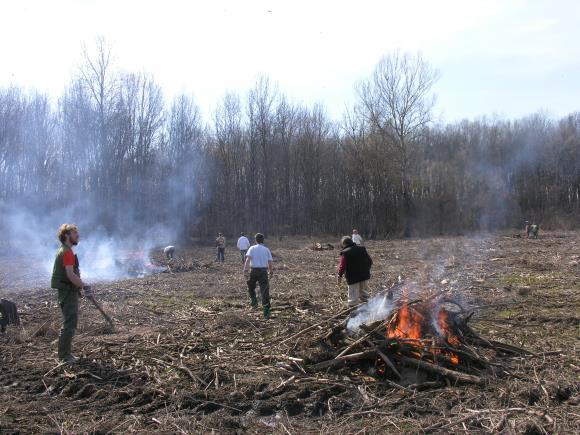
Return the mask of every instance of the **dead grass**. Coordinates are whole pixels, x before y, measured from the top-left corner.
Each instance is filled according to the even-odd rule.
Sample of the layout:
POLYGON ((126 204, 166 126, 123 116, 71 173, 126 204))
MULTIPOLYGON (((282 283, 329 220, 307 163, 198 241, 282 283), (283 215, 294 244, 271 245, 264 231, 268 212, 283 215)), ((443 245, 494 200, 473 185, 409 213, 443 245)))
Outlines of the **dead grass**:
MULTIPOLYGON (((459 290, 465 302, 476 309, 472 326, 490 338, 528 348, 539 356, 532 358, 512 358, 506 364, 515 376, 490 378, 484 386, 453 385, 425 391, 397 388, 355 367, 321 373, 303 373, 291 358, 304 355, 305 350, 324 352, 318 338, 328 330, 323 326, 293 341, 283 339, 342 310, 346 293, 336 288, 333 275, 338 252, 305 250, 315 239, 295 238, 271 242, 279 270, 272 283, 274 316, 265 322, 258 311, 250 310, 238 255, 229 248, 225 265, 212 264, 213 250, 207 247, 178 253, 198 266, 189 271, 97 285, 96 295, 116 321, 115 333, 103 334, 104 323, 95 309, 83 301, 80 328, 74 345, 83 362, 75 367, 57 366, 54 341, 58 332, 58 313, 53 292, 42 288, 34 273, 18 282, 19 292, 3 290, 0 295, 16 301, 22 314, 23 327, 0 338, 0 429, 9 432, 39 433, 176 432, 335 433, 372 432, 435 432, 576 433, 580 431, 578 342, 580 302, 580 281, 577 260, 580 256, 580 233, 543 234, 539 240, 513 239, 496 233, 475 239, 443 238, 368 242, 367 246, 375 261, 372 284, 375 291, 394 282, 399 275, 421 288, 437 288, 443 281, 459 290)), ((17 264, 1 262, 2 276, 8 276, 17 264)))

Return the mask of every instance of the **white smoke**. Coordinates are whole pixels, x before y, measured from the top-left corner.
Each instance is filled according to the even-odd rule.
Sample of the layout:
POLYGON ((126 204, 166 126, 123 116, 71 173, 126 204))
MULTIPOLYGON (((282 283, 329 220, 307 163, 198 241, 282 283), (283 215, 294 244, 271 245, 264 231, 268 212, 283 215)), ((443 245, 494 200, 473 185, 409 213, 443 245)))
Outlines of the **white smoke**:
POLYGON ((13 204, 0 204, 0 228, 4 237, 0 243, 0 255, 9 255, 13 259, 23 258, 26 263, 35 265, 34 274, 15 267, 10 276, 0 280, 0 287, 11 288, 13 280, 18 280, 20 274, 34 276, 34 282, 27 283, 32 287, 48 287, 56 251, 60 245, 56 232, 61 223, 74 223, 78 225, 81 236, 79 244, 73 249, 79 258, 82 279, 90 284, 163 272, 166 268, 152 264, 150 254, 153 249, 175 241, 177 237, 177 226, 160 224, 149 226, 143 224, 139 225, 131 218, 126 219, 121 228, 111 233, 99 225, 98 221, 86 213, 82 204, 67 208, 58 207, 50 211, 40 205, 11 203, 13 204))
POLYGON ((350 318, 347 323, 347 328, 350 332, 357 333, 361 330, 359 326, 369 324, 376 321, 385 320, 391 313, 394 309, 395 305, 391 299, 389 299, 388 294, 380 293, 371 298, 367 303, 359 308, 350 318))
POLYGON ((139 241, 119 238, 93 236, 81 241, 75 250, 81 261, 81 272, 83 279, 90 281, 108 281, 145 275, 147 274, 163 272, 167 268, 154 265, 151 260, 150 255, 151 250, 162 245, 167 238, 156 238, 149 234, 143 234, 143 239, 139 241))

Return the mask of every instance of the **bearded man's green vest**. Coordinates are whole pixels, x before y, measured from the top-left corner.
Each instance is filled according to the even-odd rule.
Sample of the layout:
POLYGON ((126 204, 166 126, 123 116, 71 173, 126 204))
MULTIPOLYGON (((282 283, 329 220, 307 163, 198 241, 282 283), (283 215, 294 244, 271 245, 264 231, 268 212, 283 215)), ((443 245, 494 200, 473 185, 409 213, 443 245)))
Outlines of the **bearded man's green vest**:
MULTIPOLYGON (((74 290, 78 288, 69 280, 66 271, 63 260, 65 253, 72 248, 63 244, 57 251, 51 279, 51 288, 65 290, 74 290)), ((79 261, 77 256, 75 253, 75 264, 73 268, 75 274, 80 277, 79 261)))

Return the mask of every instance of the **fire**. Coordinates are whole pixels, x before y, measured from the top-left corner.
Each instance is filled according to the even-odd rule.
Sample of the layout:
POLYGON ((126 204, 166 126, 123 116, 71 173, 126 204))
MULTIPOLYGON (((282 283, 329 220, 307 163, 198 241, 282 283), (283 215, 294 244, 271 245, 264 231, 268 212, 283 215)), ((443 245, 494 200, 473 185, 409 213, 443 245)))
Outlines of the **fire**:
POLYGON ((447 340, 450 345, 456 346, 460 344, 460 342, 457 336, 453 334, 451 324, 450 326, 449 314, 447 310, 440 308, 438 315, 438 325, 442 336, 447 340))
MULTIPOLYGON (((452 326, 450 320, 448 311, 443 308, 440 308, 438 314, 438 319, 437 319, 439 331, 442 336, 450 345, 455 346, 460 345, 460 341, 458 337, 453 333, 452 326)), ((458 356, 454 352, 444 351, 443 354, 450 359, 453 364, 459 364, 460 361, 458 356)))
POLYGON ((446 358, 453 364, 460 364, 460 357, 455 353, 442 347, 449 345, 456 347, 461 344, 459 337, 455 334, 450 314, 445 308, 441 307, 435 310, 431 304, 417 304, 412 306, 408 303, 404 303, 387 325, 386 332, 387 338, 394 339, 405 339, 411 341, 410 345, 416 349, 415 353, 419 358, 423 349, 435 356, 441 356, 446 358))
POLYGON ((408 305, 410 304, 404 304, 399 311, 395 320, 391 323, 387 329, 387 336, 390 338, 398 338, 418 340, 422 339, 422 316, 415 310, 408 305))
POLYGON ((450 359, 452 363, 456 365, 459 364, 460 361, 458 356, 454 353, 449 353, 450 359))

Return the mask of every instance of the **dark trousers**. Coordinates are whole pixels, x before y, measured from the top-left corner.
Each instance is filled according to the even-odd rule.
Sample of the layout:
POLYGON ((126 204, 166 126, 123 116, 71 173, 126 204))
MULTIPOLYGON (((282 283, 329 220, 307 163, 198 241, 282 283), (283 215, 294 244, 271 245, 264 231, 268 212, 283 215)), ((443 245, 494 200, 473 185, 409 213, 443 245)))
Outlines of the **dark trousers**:
POLYGON ((79 290, 75 289, 58 289, 58 301, 62 314, 62 325, 59 338, 58 347, 58 354, 59 358, 65 358, 71 354, 73 336, 75 334, 78 322, 79 300, 79 290))
POLYGON ((247 250, 240 250, 241 259, 242 263, 244 263, 246 254, 247 252, 247 250))
POLYGON ((270 306, 269 284, 268 273, 267 268, 251 268, 250 276, 247 282, 249 294, 252 300, 256 300, 256 287, 257 283, 259 284, 261 293, 262 304, 265 308, 270 306))
POLYGON ((218 247, 217 250, 216 261, 221 262, 219 261, 224 262, 225 260, 225 247, 218 247))

